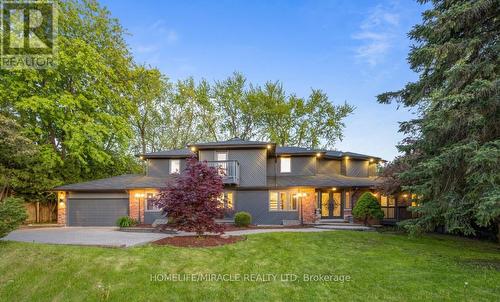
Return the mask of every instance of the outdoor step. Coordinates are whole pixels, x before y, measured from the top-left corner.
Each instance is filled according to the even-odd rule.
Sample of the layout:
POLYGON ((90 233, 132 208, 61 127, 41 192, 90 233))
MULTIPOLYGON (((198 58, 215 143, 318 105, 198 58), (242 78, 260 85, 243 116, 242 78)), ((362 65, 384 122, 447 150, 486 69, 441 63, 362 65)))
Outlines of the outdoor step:
POLYGON ((363 231, 373 231, 374 229, 375 228, 359 225, 346 224, 344 225, 315 225, 314 228, 323 229, 340 230, 344 230, 363 231))
POLYGON ((319 219, 318 222, 324 223, 322 222, 329 223, 343 223, 348 221, 344 219, 319 219))
POLYGON ((364 226, 361 224, 354 223, 340 222, 318 222, 314 224, 317 225, 321 225, 338 226, 364 226))

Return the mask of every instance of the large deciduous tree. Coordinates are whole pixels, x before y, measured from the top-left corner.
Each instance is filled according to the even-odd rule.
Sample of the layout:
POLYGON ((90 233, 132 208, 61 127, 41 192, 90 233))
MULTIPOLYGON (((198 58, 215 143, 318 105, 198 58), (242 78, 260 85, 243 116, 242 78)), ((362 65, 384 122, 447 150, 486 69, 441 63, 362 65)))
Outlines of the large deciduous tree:
POLYGON ((169 219, 169 223, 176 229, 184 231, 195 232, 199 235, 208 232, 223 233, 223 226, 215 222, 215 219, 223 217, 224 209, 221 205, 219 199, 223 191, 223 181, 216 168, 209 167, 204 163, 199 161, 194 157, 190 157, 187 161, 186 169, 174 180, 168 182, 166 188, 161 190, 155 202, 163 211, 169 219))
POLYGON ((58 40, 57 66, 49 69, 0 70, 0 112, 16 120, 28 138, 38 146, 42 153, 47 175, 62 182, 73 182, 123 173, 134 169, 134 165, 128 151, 128 146, 133 134, 129 122, 129 117, 134 111, 132 102, 126 97, 130 89, 130 71, 132 60, 123 38, 124 32, 116 19, 111 18, 109 11, 101 7, 96 1, 59 1, 58 40))
POLYGON ((478 226, 490 226, 495 223, 500 224, 500 75, 500 2, 489 0, 465 1, 454 1, 434 0, 431 8, 423 12, 423 23, 415 26, 408 35, 416 42, 409 54, 410 67, 420 75, 418 81, 409 83, 401 90, 382 94, 377 97, 380 103, 399 102, 406 106, 416 108, 419 113, 418 117, 402 124, 401 130, 408 137, 398 148, 404 152, 408 169, 397 176, 406 184, 405 189, 417 194, 419 206, 414 209, 420 216, 405 225, 413 232, 432 230, 437 226, 445 226, 446 230, 453 233, 474 234, 478 226))

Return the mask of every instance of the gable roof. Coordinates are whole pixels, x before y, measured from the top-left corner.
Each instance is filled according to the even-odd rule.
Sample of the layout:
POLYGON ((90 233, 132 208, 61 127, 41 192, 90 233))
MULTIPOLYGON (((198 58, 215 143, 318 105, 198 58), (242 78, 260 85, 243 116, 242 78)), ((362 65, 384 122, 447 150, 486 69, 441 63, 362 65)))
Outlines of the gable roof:
POLYGON ((260 148, 267 148, 268 144, 273 146, 276 144, 262 141, 256 141, 244 140, 238 137, 234 137, 234 138, 224 141, 213 142, 209 142, 193 144, 189 144, 188 147, 196 147, 197 149, 216 148, 226 147, 241 148, 251 148, 255 147, 260 148))
POLYGON ((147 153, 142 155, 143 158, 185 158, 189 157, 194 154, 189 148, 185 148, 183 149, 168 150, 166 151, 153 152, 147 153))
POLYGON ((199 150, 210 149, 218 149, 231 148, 235 149, 242 148, 266 148, 271 147, 271 154, 281 155, 315 155, 319 152, 325 158, 336 159, 340 159, 344 157, 349 157, 353 159, 360 159, 364 160, 373 159, 378 161, 383 160, 379 157, 351 152, 345 152, 337 150, 329 150, 300 147, 290 146, 278 146, 274 143, 259 141, 254 141, 244 140, 238 137, 236 137, 225 141, 200 143, 196 144, 189 144, 187 148, 163 151, 156 152, 152 152, 141 155, 143 159, 166 158, 187 158, 195 154, 191 149, 191 146, 199 150))
POLYGON ((276 154, 279 155, 314 155, 318 153, 322 153, 322 154, 326 152, 325 150, 316 149, 300 147, 288 146, 277 146, 276 149, 276 154))
POLYGON ((375 177, 351 177, 340 175, 317 174, 307 176, 303 175, 277 176, 278 177, 270 176, 267 177, 267 183, 269 187, 275 186, 277 187, 313 186, 317 188, 338 187, 373 187, 383 179, 375 177))

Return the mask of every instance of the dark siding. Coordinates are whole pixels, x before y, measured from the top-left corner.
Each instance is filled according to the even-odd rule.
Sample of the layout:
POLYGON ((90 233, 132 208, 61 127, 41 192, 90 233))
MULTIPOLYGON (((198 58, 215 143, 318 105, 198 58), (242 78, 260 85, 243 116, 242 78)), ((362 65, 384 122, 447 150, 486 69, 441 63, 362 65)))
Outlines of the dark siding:
POLYGON ((267 181, 267 149, 262 149, 240 150, 232 149, 234 150, 228 150, 228 156, 229 160, 236 160, 239 162, 240 170, 240 187, 250 186, 252 187, 265 186, 267 181))
MULTIPOLYGON (((309 175, 316 175, 316 156, 291 156, 291 173, 281 173, 281 168, 280 163, 281 165, 280 157, 278 157, 276 165, 277 167, 276 172, 278 176, 282 176, 309 175)), ((273 171, 274 173, 274 168, 273 171)))
POLYGON ((156 219, 160 219, 164 218, 164 215, 162 215, 162 212, 160 212, 146 211, 144 214, 144 223, 147 224, 152 224, 156 219))
POLYGON ((369 164, 368 160, 347 160, 346 167, 346 174, 347 176, 356 177, 368 177, 368 164, 369 164))
MULTIPOLYGON (((147 175, 153 177, 161 177, 168 176, 170 171, 170 159, 150 159, 149 161, 148 159, 148 164, 147 175)), ((186 163, 185 159, 178 159, 180 162, 180 166, 181 172, 184 168, 185 170, 186 163)))
POLYGON ((319 160, 317 165, 318 174, 335 175, 340 175, 341 173, 341 161, 339 160, 322 159, 320 160, 319 160))
POLYGON ((215 151, 213 150, 203 150, 199 151, 199 160, 202 161, 213 161, 215 157, 215 151))
POLYGON ((94 198, 90 199, 76 198, 69 198, 67 206, 68 214, 68 226, 115 226, 117 218, 124 216, 128 216, 129 210, 129 202, 128 198, 94 198))
POLYGON ((267 176, 275 176, 277 171, 276 169, 277 165, 277 161, 276 163, 275 160, 279 160, 279 158, 272 157, 267 159, 267 176))
POLYGON ((377 164, 375 163, 370 163, 368 167, 368 176, 377 176, 377 164))
POLYGON ((269 206, 268 201, 269 195, 268 191, 236 191, 236 211, 244 211, 249 212, 252 216, 252 220, 254 224, 275 225, 281 225, 284 220, 299 220, 299 215, 298 211, 290 212, 279 212, 269 211, 269 206))

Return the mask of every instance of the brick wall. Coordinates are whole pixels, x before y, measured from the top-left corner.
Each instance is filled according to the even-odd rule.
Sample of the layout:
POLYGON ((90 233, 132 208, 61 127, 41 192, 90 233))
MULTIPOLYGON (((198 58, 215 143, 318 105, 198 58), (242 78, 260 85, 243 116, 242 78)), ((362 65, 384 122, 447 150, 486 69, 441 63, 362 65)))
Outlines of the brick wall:
POLYGON ((134 219, 141 223, 145 222, 144 221, 144 215, 146 203, 145 201, 148 193, 153 193, 155 196, 158 192, 158 190, 150 189, 145 189, 141 190, 129 190, 129 216, 134 219))
POLYGON ((306 197, 302 197, 302 212, 301 210, 303 223, 307 224, 314 223, 316 220, 316 209, 315 190, 313 189, 308 189, 304 190, 304 189, 300 191, 302 192, 300 193, 306 193, 306 197))
POLYGON ((66 218, 67 198, 67 194, 64 192, 58 192, 57 195, 57 224, 62 225, 66 225, 66 218))

